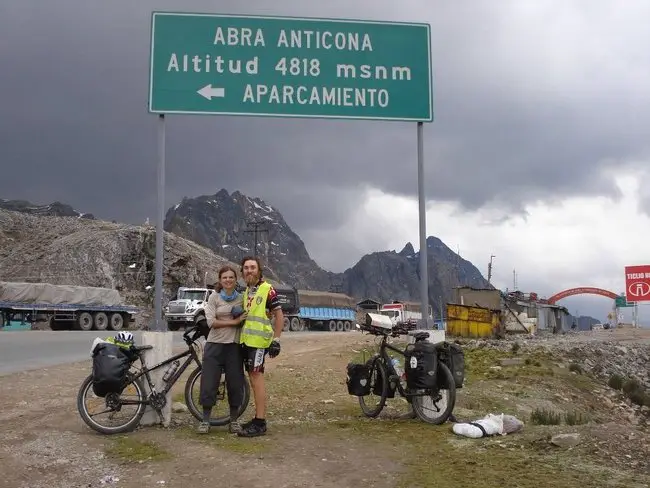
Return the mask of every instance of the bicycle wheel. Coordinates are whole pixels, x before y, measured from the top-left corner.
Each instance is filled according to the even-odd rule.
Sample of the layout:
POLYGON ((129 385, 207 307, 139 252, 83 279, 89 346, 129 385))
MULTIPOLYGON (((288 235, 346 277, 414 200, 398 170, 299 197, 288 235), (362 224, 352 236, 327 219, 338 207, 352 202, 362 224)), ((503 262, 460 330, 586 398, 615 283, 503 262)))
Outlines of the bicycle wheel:
MULTIPOLYGON (((191 414, 198 420, 203 420, 202 406, 200 403, 200 380, 203 368, 197 367, 189 376, 185 386, 185 402, 191 414)), ((230 422, 229 405, 227 399, 227 391, 225 375, 222 376, 217 394, 217 405, 213 408, 212 415, 210 419, 210 425, 215 426, 221 426, 226 425, 230 422), (220 403, 226 407, 224 413, 215 413, 220 403)), ((242 404, 239 408, 237 418, 241 417, 247 408, 250 400, 250 387, 248 382, 245 378, 244 385, 244 396, 242 404)))
POLYGON ((378 416, 384 407, 385 405, 388 393, 388 376, 385 366, 380 358, 375 358, 368 361, 366 364, 370 364, 371 368, 371 376, 370 380, 371 391, 370 395, 358 397, 361 409, 367 417, 374 418, 378 416), (374 407, 370 407, 365 400, 371 397, 375 397, 375 392, 380 392, 379 397, 379 403, 374 407))
POLYGON ((82 383, 78 392, 77 399, 77 408, 80 415, 84 422, 92 429, 100 433, 108 435, 129 432, 135 430, 145 412, 146 405, 143 403, 123 405, 120 401, 126 397, 130 400, 142 402, 147 398, 144 389, 141 379, 129 382, 124 389, 121 394, 110 393, 103 398, 95 395, 92 389, 92 373, 82 383), (124 420, 113 426, 107 425, 96 420, 96 416, 102 414, 109 414, 110 418, 123 412, 123 410, 134 408, 133 413, 126 416, 124 420), (87 396, 95 402, 104 406, 104 410, 97 414, 91 414, 86 401, 87 396))
POLYGON ((431 395, 421 396, 412 396, 412 402, 413 409, 418 418, 424 422, 436 425, 443 424, 449 417, 454 409, 456 397, 456 390, 453 375, 444 363, 438 362, 438 373, 444 377, 444 384, 448 385, 448 389, 442 389, 433 391, 431 395), (444 407, 441 408, 438 404, 444 401, 444 407))

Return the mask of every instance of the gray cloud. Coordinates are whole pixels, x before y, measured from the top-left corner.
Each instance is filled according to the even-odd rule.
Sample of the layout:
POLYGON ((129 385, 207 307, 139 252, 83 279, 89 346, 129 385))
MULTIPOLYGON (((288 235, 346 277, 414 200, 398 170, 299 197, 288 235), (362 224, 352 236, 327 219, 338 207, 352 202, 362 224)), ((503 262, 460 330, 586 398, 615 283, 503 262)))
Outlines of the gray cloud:
MULTIPOLYGON (((520 210, 529 199, 554 199, 564 195, 589 194, 617 195, 612 184, 600 171, 629 159, 648 157, 650 147, 645 131, 650 123, 650 62, 646 51, 650 36, 642 21, 648 3, 629 1, 608 13, 608 2, 549 2, 528 13, 517 3, 408 1, 403 3, 334 1, 314 7, 298 1, 231 1, 218 5, 223 12, 304 15, 428 21, 432 23, 436 121, 425 126, 426 187, 429 199, 457 201, 470 210, 492 201, 507 211, 520 210)), ((138 222, 156 214, 156 117, 147 113, 148 58, 150 10, 157 9, 212 11, 215 4, 205 1, 116 1, 99 4, 68 0, 53 3, 32 0, 14 0, 0 8, 0 94, 1 196, 45 202, 58 199, 102 217, 138 222)), ((417 189, 415 124, 184 116, 167 118, 167 206, 184 197, 213 192, 223 187, 262 197, 281 210, 298 233, 337 227, 360 198, 356 188, 363 182, 394 194, 415 196, 417 189)))

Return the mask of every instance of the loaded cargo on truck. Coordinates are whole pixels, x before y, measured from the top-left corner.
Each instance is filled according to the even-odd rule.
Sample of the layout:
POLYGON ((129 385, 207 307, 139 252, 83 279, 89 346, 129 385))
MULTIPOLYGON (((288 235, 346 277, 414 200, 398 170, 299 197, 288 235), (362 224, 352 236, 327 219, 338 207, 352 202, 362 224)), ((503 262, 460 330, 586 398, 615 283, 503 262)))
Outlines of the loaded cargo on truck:
MULTIPOLYGON (((408 302, 394 301, 391 303, 386 303, 381 305, 377 313, 388 316, 393 324, 394 325, 410 323, 417 323, 423 319, 421 308, 421 304, 416 302, 408 302)), ((428 312, 428 318, 432 318, 432 308, 429 304, 428 312)))
POLYGON ((38 316, 48 319, 51 330, 119 330, 129 327, 130 323, 135 321, 135 315, 140 310, 136 307, 125 305, 118 291, 107 288, 49 284, 45 283, 0 282, 0 329, 17 321, 33 323, 38 316))
POLYGON ((299 290, 295 288, 281 287, 277 286, 276 291, 282 307, 284 316, 284 331, 320 330, 339 331, 349 331, 353 329, 356 321, 356 303, 354 299, 344 294, 328 292, 307 290, 299 290))

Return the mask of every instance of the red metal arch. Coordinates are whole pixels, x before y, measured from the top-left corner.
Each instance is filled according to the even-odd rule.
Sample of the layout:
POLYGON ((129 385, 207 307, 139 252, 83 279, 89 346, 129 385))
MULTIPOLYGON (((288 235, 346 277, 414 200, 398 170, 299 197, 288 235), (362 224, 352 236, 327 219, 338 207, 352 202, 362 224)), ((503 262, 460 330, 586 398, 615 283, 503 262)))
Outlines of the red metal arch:
POLYGON ((562 299, 570 296, 582 294, 593 294, 603 296, 614 299, 618 298, 618 295, 610 291, 604 289, 592 287, 579 287, 562 291, 548 298, 548 303, 553 304, 562 299))

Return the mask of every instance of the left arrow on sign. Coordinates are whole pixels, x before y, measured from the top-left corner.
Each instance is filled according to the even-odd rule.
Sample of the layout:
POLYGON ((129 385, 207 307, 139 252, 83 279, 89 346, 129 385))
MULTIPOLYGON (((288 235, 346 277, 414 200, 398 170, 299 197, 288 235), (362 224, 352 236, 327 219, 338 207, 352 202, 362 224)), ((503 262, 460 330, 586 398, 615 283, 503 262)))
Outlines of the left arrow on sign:
POLYGON ((225 97, 225 88, 213 87, 210 83, 197 91, 198 95, 199 94, 210 101, 213 97, 225 97))

